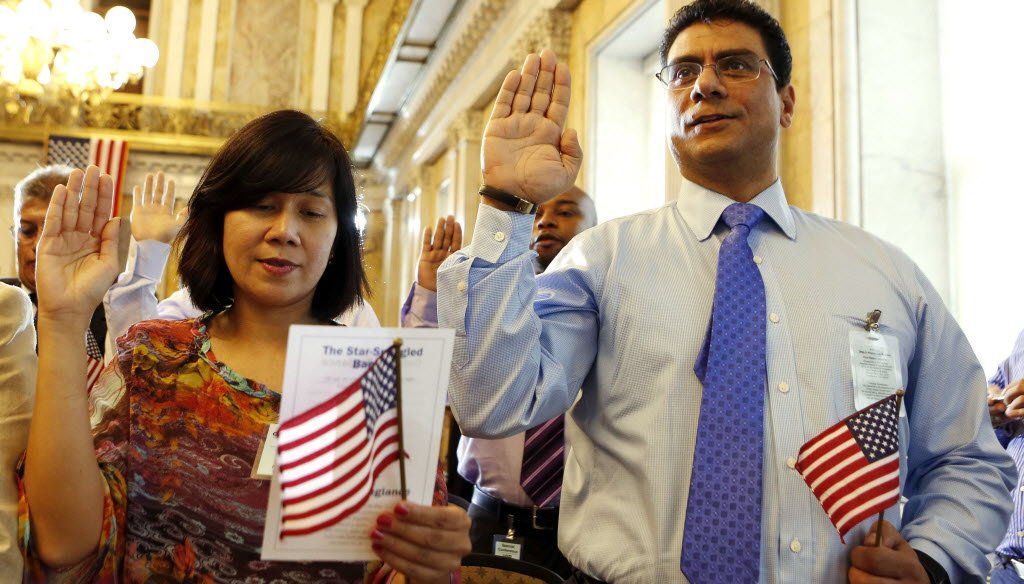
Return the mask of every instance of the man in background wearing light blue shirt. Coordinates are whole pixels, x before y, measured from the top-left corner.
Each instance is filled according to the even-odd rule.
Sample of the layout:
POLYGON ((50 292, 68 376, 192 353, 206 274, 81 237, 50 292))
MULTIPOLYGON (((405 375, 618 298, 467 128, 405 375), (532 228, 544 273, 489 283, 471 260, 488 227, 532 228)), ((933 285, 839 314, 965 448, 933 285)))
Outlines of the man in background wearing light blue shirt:
MULTIPOLYGON (((679 552, 708 534, 683 533, 703 387, 693 369, 709 326, 720 246, 728 230, 720 220, 724 209, 737 202, 759 206, 765 218, 751 228, 747 241, 764 285, 765 319, 764 431, 759 566, 729 564, 735 550, 723 549, 720 569, 708 582, 826 583, 841 582, 982 582, 990 567, 986 558, 1006 528, 1015 476, 1013 464, 996 440, 986 413, 984 375, 964 335, 918 267, 899 250, 857 228, 787 206, 777 166, 780 131, 790 126, 795 109, 788 44, 777 22, 753 3, 742 0, 699 0, 676 14, 664 36, 661 77, 668 89, 670 146, 684 180, 677 202, 655 210, 607 222, 576 237, 542 275, 534 279, 529 242, 533 208, 573 183, 583 158, 575 132, 565 128, 569 99, 569 73, 549 50, 530 57, 503 82, 483 141, 483 199, 471 245, 448 259, 438 274, 439 326, 457 329, 449 400, 466 435, 506 437, 566 412, 567 457, 561 502, 559 548, 577 569, 576 582, 683 583, 679 552), (875 548, 871 520, 852 528, 844 544, 794 466, 801 445, 856 410, 850 346, 853 333, 864 330, 866 313, 881 310, 880 331, 899 344, 896 366, 906 389, 906 415, 899 422, 900 484, 905 506, 885 511, 881 546, 875 548)), ((721 521, 727 523, 738 493, 722 492, 721 521)), ((739 414, 751 398, 738 394, 728 401, 739 414)))

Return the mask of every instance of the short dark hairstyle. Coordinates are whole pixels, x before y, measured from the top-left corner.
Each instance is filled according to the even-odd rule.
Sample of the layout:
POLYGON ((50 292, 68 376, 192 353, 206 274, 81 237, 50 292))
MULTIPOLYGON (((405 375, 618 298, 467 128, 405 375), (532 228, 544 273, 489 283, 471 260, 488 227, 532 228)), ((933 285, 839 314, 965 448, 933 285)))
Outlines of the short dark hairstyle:
POLYGON ((709 23, 715 20, 730 20, 747 25, 758 31, 766 48, 771 66, 777 76, 776 87, 781 89, 790 83, 792 68, 792 53, 780 23, 762 8, 750 0, 696 0, 677 11, 671 19, 664 33, 660 50, 662 67, 667 65, 668 52, 679 34, 688 27, 698 22, 709 23))
POLYGON ((309 192, 328 182, 332 185, 338 228, 332 247, 332 257, 313 292, 312 313, 315 318, 325 321, 335 318, 370 292, 363 264, 360 234, 355 223, 358 202, 350 158, 339 139, 329 130, 308 115, 294 110, 281 110, 261 116, 236 131, 216 153, 197 184, 188 205, 189 216, 176 241, 182 246, 178 272, 195 305, 203 311, 221 311, 233 303, 234 283, 223 256, 224 218, 227 212, 251 206, 270 193, 309 192))

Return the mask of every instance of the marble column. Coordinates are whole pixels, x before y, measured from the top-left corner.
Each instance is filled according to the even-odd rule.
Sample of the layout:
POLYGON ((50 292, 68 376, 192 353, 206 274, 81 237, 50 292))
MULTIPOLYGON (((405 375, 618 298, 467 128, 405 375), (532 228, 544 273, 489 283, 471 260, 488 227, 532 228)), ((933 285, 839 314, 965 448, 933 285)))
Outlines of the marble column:
POLYGON ((349 114, 355 109, 358 99, 359 82, 361 77, 360 72, 363 12, 368 0, 345 0, 345 41, 342 89, 342 114, 349 114))
POLYGON ((316 25, 311 104, 311 109, 316 112, 326 111, 328 106, 331 66, 331 51, 333 36, 334 11, 338 0, 317 0, 316 25))
POLYGON ((481 182, 481 156, 480 151, 484 126, 486 122, 486 113, 478 110, 470 110, 459 115, 449 129, 450 155, 451 199, 453 203, 453 213, 464 229, 464 243, 470 240, 475 222, 479 200, 478 192, 481 182))

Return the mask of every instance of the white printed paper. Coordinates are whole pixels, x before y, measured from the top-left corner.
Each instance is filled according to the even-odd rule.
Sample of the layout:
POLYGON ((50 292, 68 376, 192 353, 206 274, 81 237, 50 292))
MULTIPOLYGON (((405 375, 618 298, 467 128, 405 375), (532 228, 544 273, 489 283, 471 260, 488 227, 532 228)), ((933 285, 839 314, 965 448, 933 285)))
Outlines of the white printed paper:
MULTIPOLYGON (((401 362, 403 431, 408 500, 414 503, 429 505, 432 499, 436 476, 445 402, 455 333, 450 329, 397 329, 294 325, 290 329, 279 420, 283 422, 333 397, 364 373, 377 356, 399 338, 403 341, 401 362)), ((313 534, 281 538, 281 492, 277 469, 273 471, 268 505, 261 558, 265 560, 357 562, 377 559, 371 548, 370 534, 380 513, 391 509, 400 499, 399 464, 394 462, 377 479, 371 497, 362 509, 333 526, 313 534)))
MULTIPOLYGON (((897 389, 903 388, 898 338, 889 335, 885 335, 875 331, 850 331, 850 352, 853 382, 855 394, 855 407, 859 410, 895 393, 897 389)), ((901 416, 905 414, 901 406, 901 416)))

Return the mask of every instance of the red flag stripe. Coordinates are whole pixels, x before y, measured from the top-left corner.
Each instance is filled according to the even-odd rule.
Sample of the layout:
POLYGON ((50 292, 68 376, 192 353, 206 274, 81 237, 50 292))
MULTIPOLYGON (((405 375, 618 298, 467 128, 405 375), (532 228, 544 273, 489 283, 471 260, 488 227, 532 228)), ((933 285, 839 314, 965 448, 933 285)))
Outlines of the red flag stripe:
POLYGON ((100 361, 87 356, 86 388, 89 392, 98 380, 104 368, 104 364, 100 361))
POLYGON ((804 459, 811 456, 816 451, 824 445, 833 441, 838 434, 842 434, 847 428, 844 421, 836 424, 808 442, 801 447, 798 454, 798 459, 804 459))
MULTIPOLYGON (((363 497, 352 505, 344 510, 336 516, 320 523, 310 526, 302 528, 286 528, 281 533, 281 537, 303 535, 307 535, 332 526, 359 510, 366 502, 372 493, 372 489, 368 489, 363 497)), ((399 454, 396 452, 381 460, 374 470, 373 477, 375 480, 380 472, 389 465, 398 460, 399 454)))
POLYGON ((817 452, 818 448, 813 448, 806 452, 801 450, 798 455, 798 468, 803 475, 807 476, 813 474, 817 467, 830 457, 835 456, 835 449, 848 447, 849 443, 856 445, 852 435, 844 424, 837 432, 830 434, 830 439, 819 444, 825 447, 820 453, 817 452))
MULTIPOLYGON (((355 470, 364 465, 366 460, 371 460, 375 446, 368 441, 364 439, 354 448, 348 449, 349 456, 342 457, 345 462, 353 463, 353 468, 331 483, 335 487, 355 475, 355 470)), ((287 477, 287 473, 282 473, 282 488, 287 487, 294 492, 302 490, 294 488, 306 483, 314 477, 310 475, 300 475, 293 479, 287 477)), ((285 501, 307 500, 311 493, 297 493, 293 495, 288 495, 285 501)), ((320 487, 313 492, 320 493, 331 489, 324 487, 320 487)), ((382 427, 378 438, 392 425, 382 427)), ((327 470, 333 468, 337 463, 328 466, 327 470)), ((319 472, 314 476, 321 476, 323 472, 319 472)), ((397 424, 393 426, 397 429, 397 424)))
MULTIPOLYGON (((330 507, 333 507, 353 496, 359 489, 363 488, 369 477, 364 476, 357 484, 341 494, 331 497, 325 502, 318 503, 312 508, 302 511, 287 512, 282 517, 282 521, 288 520, 301 519, 314 515, 330 507)), ((397 444, 397 435, 381 443, 381 450, 393 444, 397 444)), ((360 466, 360 471, 365 471, 365 474, 369 474, 371 459, 366 459, 360 466)), ((290 507, 294 509, 300 502, 292 500, 284 501, 286 510, 290 507)), ((330 489, 318 495, 320 496, 324 495, 335 489, 330 489)))
MULTIPOLYGON (((306 493, 299 492, 282 496, 282 502, 285 506, 298 504, 318 498, 329 492, 343 487, 354 479, 358 480, 359 474, 365 472, 367 467, 378 457, 380 448, 375 448, 369 445, 350 459, 354 466, 348 472, 327 484, 306 493)), ((397 436, 390 436, 381 442, 381 447, 388 446, 393 442, 397 444, 397 436)), ((292 491, 299 490, 293 487, 292 491)))
POLYGON ((304 456, 289 462, 280 464, 279 467, 282 472, 293 469, 312 461, 332 451, 339 451, 340 447, 357 435, 361 433, 365 433, 365 429, 357 425, 355 425, 339 437, 334 441, 304 456))
POLYGON ((839 462, 834 462, 835 467, 845 472, 828 472, 832 467, 827 468, 813 477, 805 477, 805 480, 815 493, 824 492, 839 483, 849 480, 850 476, 860 471, 871 464, 859 453, 859 448, 855 448, 853 452, 848 452, 845 457, 846 463, 842 468, 839 468, 839 462))
POLYGON ((821 484, 813 492, 826 508, 823 502, 833 499, 835 494, 843 490, 846 483, 852 483, 865 481, 869 481, 875 477, 881 472, 890 470, 887 464, 889 457, 870 463, 862 461, 859 468, 846 477, 842 476, 835 476, 826 484, 821 484))
POLYGON ((857 461, 860 454, 858 445, 851 439, 850 444, 844 445, 842 451, 830 454, 827 458, 828 464, 820 467, 820 472, 806 477, 813 491, 819 485, 857 461))
POLYGON ((873 498, 863 503, 854 509, 841 516, 839 520, 834 522, 837 529, 844 535, 853 527, 862 521, 891 506, 898 501, 899 490, 898 485, 894 487, 890 485, 887 490, 884 485, 877 489, 877 495, 872 491, 873 498))
MULTIPOLYGON (((338 453, 340 456, 326 464, 322 466, 314 466, 311 470, 300 473, 293 470, 293 474, 298 475, 293 478, 288 478, 286 482, 282 482, 282 487, 293 487, 301 485, 311 480, 321 476, 347 463, 351 463, 355 458, 355 456, 344 456, 345 453, 358 453, 364 451, 366 447, 370 443, 364 435, 355 448, 348 448, 338 453)), ((397 422, 392 418, 377 429, 377 438, 391 428, 397 426, 397 422)), ((351 476, 351 471, 345 475, 351 476)))
MULTIPOLYGON (((360 381, 357 380, 341 393, 313 409, 304 413, 281 424, 279 431, 279 451, 285 452, 310 441, 333 427, 331 418, 325 418, 320 424, 304 431, 299 431, 302 426, 315 418, 328 413, 353 397, 357 392, 361 393, 360 381)), ((357 398, 359 405, 363 403, 362 396, 358 394, 357 398)))
MULTIPOLYGON (((352 462, 355 458, 353 455, 347 457, 339 458, 327 465, 315 469, 311 472, 283 482, 281 484, 282 488, 289 488, 299 486, 340 466, 348 462, 352 462)), ((356 455, 366 449, 371 444, 364 438, 358 444, 358 446, 349 451, 356 455)), ((351 470, 344 476, 351 476, 352 472, 351 470)))
MULTIPOLYGON (((898 479, 894 481, 891 475, 894 471, 892 463, 879 466, 879 472, 870 473, 857 481, 850 481, 846 488, 840 489, 827 501, 822 500, 822 504, 828 514, 838 516, 842 514, 842 509, 858 496, 863 500, 863 494, 885 483, 890 484, 894 482, 898 485, 898 479)), ((898 461, 895 466, 898 471, 898 461)))
MULTIPOLYGON (((314 492, 282 498, 283 507, 294 507, 323 496, 334 490, 345 488, 346 483, 351 482, 352 477, 358 477, 360 473, 366 473, 375 460, 380 457, 381 452, 385 449, 397 444, 397 436, 389 436, 367 454, 363 454, 358 457, 357 466, 355 472, 331 482, 330 485, 316 489, 314 492)), ((357 478, 357 482, 365 480, 365 476, 361 478, 357 478)))

